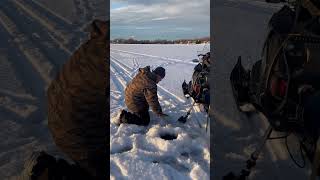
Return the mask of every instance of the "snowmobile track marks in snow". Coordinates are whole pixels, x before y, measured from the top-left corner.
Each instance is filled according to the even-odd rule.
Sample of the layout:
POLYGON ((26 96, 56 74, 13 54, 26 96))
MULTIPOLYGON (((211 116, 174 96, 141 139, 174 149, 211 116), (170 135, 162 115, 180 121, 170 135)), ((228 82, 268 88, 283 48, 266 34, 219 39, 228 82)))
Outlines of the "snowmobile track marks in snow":
MULTIPOLYGON (((37 72, 37 70, 30 61, 25 55, 24 57, 24 53, 16 48, 15 45, 14 39, 11 38, 9 32, 7 32, 4 28, 4 26, 0 26, 0 31, 1 35, 0 36, 2 41, 0 42, 5 43, 5 45, 3 45, 8 47, 7 57, 12 67, 15 71, 18 79, 21 81, 23 88, 28 92, 25 92, 31 95, 31 96, 35 96, 36 98, 40 98, 44 93, 45 82, 37 72), (31 82, 38 82, 36 83, 29 83, 31 82)), ((1 94, 12 97, 13 96, 17 97, 20 96, 25 96, 27 95, 22 95, 16 94, 13 92, 5 91, 1 91, 1 94)), ((29 97, 33 100, 35 98, 29 97)), ((0 18, 0 24, 1 22, 1 16, 0 18)))
POLYGON ((82 0, 85 12, 85 17, 86 21, 88 21, 92 20, 92 19, 94 15, 94 10, 91 5, 89 0, 82 0))
POLYGON ((194 67, 195 63, 189 62, 187 62, 183 60, 171 58, 157 56, 146 54, 137 53, 128 51, 119 50, 110 48, 110 51, 116 51, 124 53, 136 55, 150 57, 158 59, 164 61, 168 61, 184 64, 193 65, 194 67))
MULTIPOLYGON (((186 101, 182 99, 178 96, 172 93, 168 90, 163 87, 159 85, 158 84, 159 89, 160 87, 161 93, 166 94, 170 97, 172 97, 172 100, 175 101, 176 104, 185 103, 186 103, 186 101)), ((122 69, 123 74, 130 78, 131 79, 133 78, 131 74, 128 70, 129 68, 129 67, 125 65, 118 60, 114 58, 111 58, 111 62, 113 62, 120 68, 122 68, 120 69, 117 69, 121 71, 121 69, 122 69), (126 66, 128 69, 127 69, 123 66, 126 66)), ((130 68, 131 71, 134 69, 130 68)))
POLYGON ((110 72, 112 73, 111 76, 111 80, 115 85, 117 89, 118 90, 124 92, 124 90, 126 86, 124 83, 124 79, 123 81, 120 77, 117 76, 118 74, 113 66, 110 67, 110 72))
MULTIPOLYGON (((111 64, 114 65, 115 69, 116 69, 117 73, 118 74, 127 82, 131 81, 132 77, 133 78, 130 74, 130 72, 126 70, 120 62, 113 59, 111 59, 111 64)), ((163 101, 168 105, 171 105, 175 106, 179 104, 181 104, 176 100, 180 100, 176 97, 178 96, 173 95, 173 98, 171 98, 168 100, 163 101)), ((160 92, 158 93, 163 94, 169 94, 171 95, 173 93, 167 93, 168 90, 165 89, 158 85, 160 92)), ((163 98, 161 94, 159 97, 159 99, 161 99, 163 98)))
MULTIPOLYGON (((29 17, 28 13, 12 2, 10 1, 4 0, 6 8, 3 8, 3 11, 12 19, 16 26, 25 36, 29 38, 29 39, 46 57, 49 62, 54 65, 55 70, 60 69, 70 55, 72 53, 68 50, 57 40, 50 34, 50 30, 40 22, 32 17, 29 17), (21 9, 21 11, 17 11, 18 13, 13 12, 17 9, 21 9)), ((57 73, 54 73, 54 77, 55 75, 57 73)))
MULTIPOLYGON (((110 177, 116 179, 131 175, 131 177, 136 177, 145 179, 156 178, 164 176, 169 179, 190 179, 194 178, 194 174, 199 172, 204 174, 204 179, 208 179, 207 173, 209 172, 209 161, 210 157, 206 138, 203 139, 204 134, 204 129, 199 129, 197 125, 190 121, 195 121, 194 117, 202 118, 202 114, 198 112, 199 108, 194 107, 195 111, 192 115, 191 119, 186 124, 182 124, 176 121, 181 114, 192 106, 190 100, 185 100, 185 103, 180 102, 176 97, 183 98, 183 95, 176 93, 175 97, 163 90, 158 86, 158 93, 160 101, 164 111, 169 114, 168 118, 163 120, 150 113, 150 124, 145 127, 129 124, 122 124, 119 126, 113 123, 110 124, 112 145, 109 149, 113 152, 118 152, 117 149, 132 144, 132 150, 121 153, 115 153, 110 156, 111 161, 110 166, 110 177)), ((111 53, 110 74, 113 81, 128 79, 130 81, 136 73, 135 72, 139 66, 148 64, 153 67, 158 66, 161 62, 161 66, 166 65, 174 64, 173 68, 180 63, 169 61, 162 61, 157 58, 148 58, 149 62, 139 58, 135 55, 133 55, 112 51, 111 53)), ((113 83, 112 86, 114 93, 112 93, 115 97, 125 93, 113 83)), ((120 101, 114 101, 113 106, 118 106, 124 110, 126 105, 120 105, 120 101)), ((168 83, 163 81, 164 88, 168 91, 168 83)), ((168 73, 167 81, 171 82, 170 73, 168 73)), ((112 120, 114 120, 116 111, 112 110, 113 115, 112 120)), ((179 80, 178 78, 171 81, 179 80)), ((128 82, 128 81, 122 83, 124 84, 128 82)))
POLYGON ((50 9, 40 3, 36 0, 26 0, 23 2, 26 2, 40 13, 44 14, 48 19, 52 20, 55 24, 59 24, 60 27, 67 27, 68 29, 72 27, 72 22, 71 22, 67 19, 54 12, 50 9))
MULTIPOLYGON (((170 108, 170 109, 174 108, 182 103, 183 106, 189 106, 189 102, 182 99, 176 95, 170 92, 166 89, 159 85, 158 86, 160 91, 159 92, 159 99, 163 99, 163 97, 172 97, 168 99, 170 100, 164 100, 163 102, 168 106, 174 106, 170 108)), ((121 75, 122 79, 125 79, 130 80, 134 77, 132 77, 130 72, 134 71, 132 70, 134 69, 130 67, 121 62, 117 59, 112 56, 111 57, 111 68, 115 68, 117 74, 121 75), (127 77, 122 77, 125 76, 127 77)), ((193 113, 193 116, 194 122, 198 127, 199 118, 197 114, 199 112, 201 112, 200 108, 198 108, 194 106, 193 109, 195 113, 193 113)), ((124 87, 124 83, 120 83, 123 85, 124 87)), ((122 82, 121 80, 118 82, 122 82)), ((205 120, 204 118, 203 123, 205 120)))
POLYGON ((50 73, 43 71, 43 67, 51 68, 45 56, 40 52, 38 48, 32 44, 29 38, 25 37, 23 33, 20 32, 14 22, 0 10, 0 22, 3 26, 8 32, 11 35, 19 49, 27 58, 32 65, 37 71, 47 85, 49 84, 51 80, 50 73))
POLYGON ((63 48, 69 51, 71 51, 75 50, 77 46, 81 43, 81 37, 85 37, 85 33, 81 31, 81 27, 75 24, 55 13, 40 3, 34 0, 26 0, 24 4, 28 3, 28 6, 33 13, 40 18, 44 18, 47 22, 49 24, 55 28, 54 31, 50 31, 51 35, 56 35, 55 37, 58 39, 64 36, 64 40, 68 40, 68 42, 59 43, 63 46, 63 48))
POLYGON ((82 25, 86 23, 88 21, 92 20, 92 19, 94 15, 92 11, 94 10, 92 8, 89 1, 87 0, 73 0, 75 7, 76 15, 79 17, 77 22, 74 22, 78 25, 82 25))
POLYGON ((19 0, 16 0, 12 1, 13 5, 14 3, 16 7, 21 9, 22 10, 31 17, 36 20, 49 31, 52 35, 52 39, 58 44, 60 44, 60 47, 70 54, 72 53, 66 48, 65 48, 63 44, 65 44, 68 40, 67 36, 60 31, 53 22, 49 22, 51 21, 45 16, 40 15, 40 14, 33 10, 30 6, 25 3, 24 3, 19 0), (62 42, 61 44, 59 43, 62 42))

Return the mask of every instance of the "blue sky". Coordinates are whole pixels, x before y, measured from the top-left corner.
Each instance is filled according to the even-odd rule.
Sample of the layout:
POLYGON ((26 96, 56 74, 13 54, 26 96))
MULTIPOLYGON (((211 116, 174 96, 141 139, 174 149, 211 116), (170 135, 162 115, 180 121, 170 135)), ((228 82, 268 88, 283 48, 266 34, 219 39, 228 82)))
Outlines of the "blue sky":
POLYGON ((137 39, 166 39, 173 40, 171 39, 191 38, 208 37, 210 33, 210 0, 127 0, 129 1, 121 0, 111 0, 111 39, 120 38, 129 38, 131 37, 137 39))
POLYGON ((125 3, 117 2, 111 2, 111 9, 116 9, 117 8, 124 7, 128 4, 125 3))

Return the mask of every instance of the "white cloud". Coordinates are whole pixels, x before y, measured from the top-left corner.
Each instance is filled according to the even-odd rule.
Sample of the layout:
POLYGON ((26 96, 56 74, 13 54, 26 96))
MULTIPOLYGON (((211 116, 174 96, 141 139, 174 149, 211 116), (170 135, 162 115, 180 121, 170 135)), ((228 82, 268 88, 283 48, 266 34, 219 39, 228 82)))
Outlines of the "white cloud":
MULTIPOLYGON (((179 28, 175 30, 187 31, 196 30, 195 26, 196 27, 208 30, 208 36, 210 29, 210 0, 143 0, 132 0, 128 1, 120 0, 112 0, 112 2, 119 2, 124 3, 128 6, 114 9, 111 9, 110 16, 111 14, 111 29, 119 26, 138 27, 152 27, 153 30, 158 27, 179 28)), ((146 28, 145 30, 150 29, 146 28)))
POLYGON ((140 30, 149 30, 154 28, 151 27, 135 27, 135 29, 140 30))
POLYGON ((173 18, 165 17, 160 17, 158 18, 154 18, 150 20, 154 21, 158 21, 171 19, 173 18))

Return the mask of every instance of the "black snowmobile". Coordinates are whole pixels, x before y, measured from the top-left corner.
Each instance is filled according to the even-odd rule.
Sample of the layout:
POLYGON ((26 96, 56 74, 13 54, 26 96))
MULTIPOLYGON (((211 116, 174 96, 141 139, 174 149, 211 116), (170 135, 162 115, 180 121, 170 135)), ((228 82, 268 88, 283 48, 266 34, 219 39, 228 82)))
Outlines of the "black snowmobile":
MULTIPOLYGON (((267 118, 270 125, 266 132, 260 145, 247 162, 247 167, 238 174, 230 173, 223 178, 225 180, 235 180, 246 179, 250 174, 250 170, 254 167, 266 141, 275 138, 271 136, 272 131, 276 131, 285 132, 286 136, 276 138, 287 138, 289 134, 294 134, 300 141, 301 156, 303 156, 302 149, 312 164, 312 171, 310 179, 314 179, 319 176, 320 146, 319 139, 320 121, 318 118, 320 114, 319 110, 320 104, 320 0, 298 0, 294 1, 274 0, 266 1, 275 3, 282 2, 286 3, 281 10, 273 14, 269 22, 269 27, 268 34, 263 47, 262 58, 253 65, 251 70, 246 70, 242 65, 240 56, 237 62, 231 73, 230 78, 232 89, 236 103, 240 111, 244 111, 244 106, 251 103, 255 108, 255 110, 264 114, 267 118)), ((300 168, 305 166, 297 163, 288 149, 291 157, 300 168)))
POLYGON ((193 62, 200 62, 194 67, 194 71, 192 76, 192 80, 187 84, 186 81, 183 82, 182 87, 183 93, 185 97, 190 98, 191 97, 194 101, 196 103, 202 104, 206 112, 208 113, 209 108, 210 104, 210 90, 209 83, 210 63, 210 52, 209 52, 205 54, 199 54, 198 57, 201 57, 199 61, 196 59, 193 60, 193 62))

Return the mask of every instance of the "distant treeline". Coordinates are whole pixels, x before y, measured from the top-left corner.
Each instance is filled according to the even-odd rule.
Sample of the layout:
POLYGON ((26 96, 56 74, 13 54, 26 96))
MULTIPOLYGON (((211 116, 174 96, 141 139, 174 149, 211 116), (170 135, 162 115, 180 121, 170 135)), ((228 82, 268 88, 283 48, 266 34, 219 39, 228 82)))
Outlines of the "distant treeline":
POLYGON ((115 39, 111 40, 111 43, 114 44, 197 44, 206 43, 210 43, 210 39, 209 37, 205 37, 205 38, 192 39, 188 39, 170 40, 160 40, 162 39, 154 40, 138 40, 131 38, 127 39, 123 39, 119 38, 120 39, 115 39))

